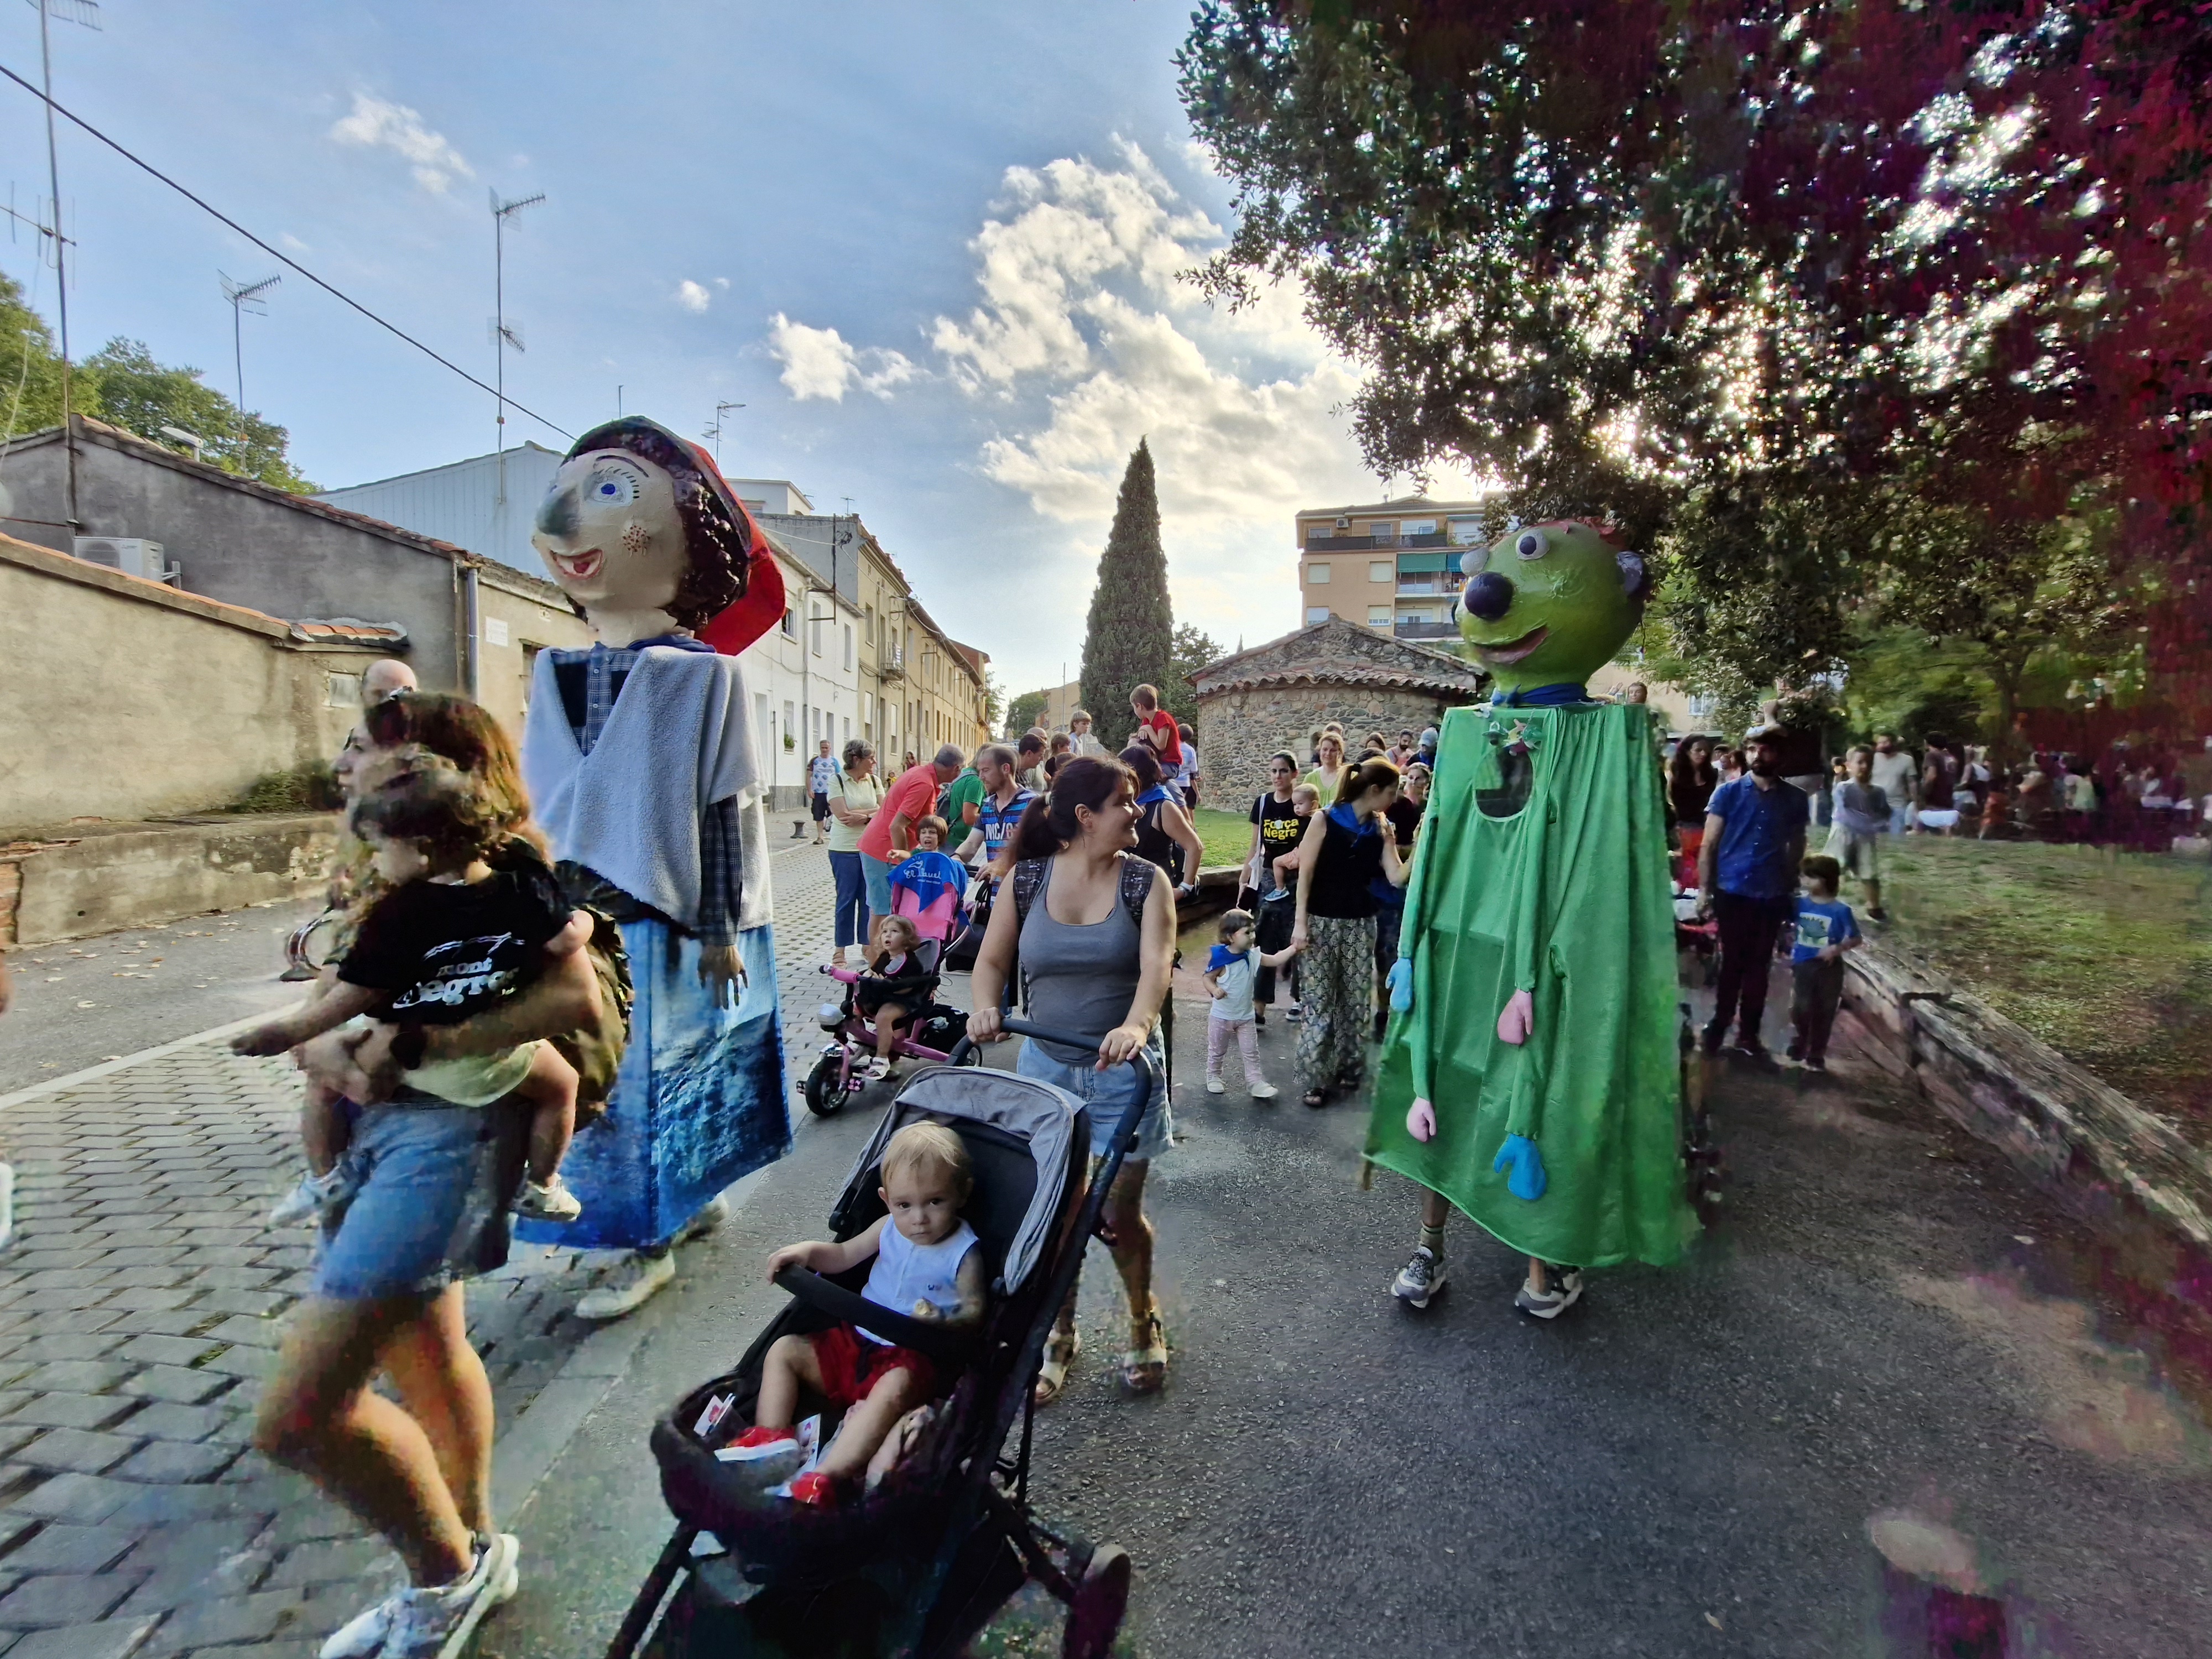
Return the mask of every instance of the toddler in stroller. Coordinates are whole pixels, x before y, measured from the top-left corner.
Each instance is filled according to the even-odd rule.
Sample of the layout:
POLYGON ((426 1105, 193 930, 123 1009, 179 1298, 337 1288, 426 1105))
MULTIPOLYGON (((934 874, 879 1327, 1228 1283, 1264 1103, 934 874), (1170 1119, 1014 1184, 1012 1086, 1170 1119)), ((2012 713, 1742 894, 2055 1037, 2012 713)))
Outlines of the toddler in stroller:
MULTIPOLYGON (((871 1302, 956 1329, 975 1327, 986 1310, 985 1263, 976 1233, 959 1214, 974 1186, 970 1160, 961 1137, 939 1124, 915 1123, 897 1132, 884 1151, 878 1194, 889 1212, 848 1240, 787 1244, 769 1258, 768 1279, 794 1266, 834 1276, 874 1260, 862 1296, 871 1302)), ((802 1385, 846 1412, 836 1437, 817 1464, 789 1482, 789 1497, 799 1502, 830 1506, 863 1470, 879 1480, 885 1449, 894 1460, 899 1446, 891 1431, 906 1413, 935 1396, 936 1368, 927 1357, 847 1322, 809 1335, 787 1334, 772 1345, 765 1358, 753 1427, 732 1443, 733 1461, 770 1457, 797 1448, 796 1411, 802 1385)))
MULTIPOLYGON (((1121 1121, 1095 1126, 1083 1103, 1040 1079, 957 1063, 971 1053, 963 1040, 950 1064, 921 1069, 900 1091, 863 1151, 830 1216, 830 1237, 854 1244, 887 1214, 889 1150, 912 1125, 934 1125, 964 1145, 974 1181, 960 1213, 978 1243, 959 1256, 989 1287, 975 1324, 922 1319, 854 1291, 867 1262, 847 1256, 781 1266, 775 1281, 793 1297, 732 1370, 689 1391, 653 1427, 650 1443, 676 1528, 607 1650, 608 1659, 706 1659, 707 1655, 854 1655, 952 1659, 1024 1583, 1034 1581, 1068 1607, 1067 1659, 1103 1659, 1111 1650, 1130 1586, 1127 1553, 1046 1527, 1030 1507, 1031 1388, 1055 1312, 1067 1295, 1151 1091, 1141 1088, 1121 1121), (799 1462, 799 1449, 787 1446, 781 1463, 730 1456, 747 1430, 789 1414, 770 1394, 771 1353, 792 1339, 805 1340, 842 1322, 918 1355, 935 1370, 943 1397, 909 1446, 902 1431, 882 1478, 829 1507, 769 1497, 766 1480, 799 1462)), ((1089 1048, 1085 1040, 1008 1020, 1007 1030, 1089 1048)), ((940 1310, 951 1296, 917 1292, 940 1310)))
POLYGON ((869 1069, 870 1079, 879 1080, 891 1076, 902 1031, 911 1012, 929 1003, 940 982, 936 960, 942 949, 937 940, 924 940, 912 920, 896 915, 884 918, 878 925, 876 951, 854 985, 851 1001, 860 1015, 873 1023, 878 1053, 869 1069))

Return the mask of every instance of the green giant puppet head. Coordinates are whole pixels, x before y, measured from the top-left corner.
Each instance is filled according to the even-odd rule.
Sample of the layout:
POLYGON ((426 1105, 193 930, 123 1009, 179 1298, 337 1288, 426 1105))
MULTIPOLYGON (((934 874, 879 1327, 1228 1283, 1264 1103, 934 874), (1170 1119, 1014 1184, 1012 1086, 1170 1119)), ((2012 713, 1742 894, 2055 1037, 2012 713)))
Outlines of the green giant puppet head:
POLYGON ((1467 658, 1492 675, 1495 691, 1511 693, 1562 684, 1580 684, 1618 653, 1640 620, 1649 586, 1644 559, 1623 548, 1612 529, 1584 520, 1565 520, 1518 527, 1491 547, 1468 549, 1461 560, 1467 580, 1455 611, 1467 658))

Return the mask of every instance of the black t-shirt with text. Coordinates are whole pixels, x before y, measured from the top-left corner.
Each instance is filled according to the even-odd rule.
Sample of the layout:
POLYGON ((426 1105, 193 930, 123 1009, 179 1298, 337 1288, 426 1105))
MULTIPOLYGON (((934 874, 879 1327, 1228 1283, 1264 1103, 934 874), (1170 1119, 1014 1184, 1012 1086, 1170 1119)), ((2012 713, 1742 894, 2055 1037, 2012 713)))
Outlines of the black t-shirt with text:
POLYGON ((544 966, 543 947, 567 925, 572 910, 553 874, 535 859, 514 858, 479 883, 462 884, 417 880, 392 890, 371 908, 338 971, 343 982, 392 994, 383 1018, 433 1025, 457 1024, 503 1001, 536 978, 544 966))
POLYGON ((1260 826, 1262 856, 1270 861, 1295 848, 1308 822, 1298 816, 1289 800, 1278 800, 1271 790, 1256 796, 1248 820, 1260 826))

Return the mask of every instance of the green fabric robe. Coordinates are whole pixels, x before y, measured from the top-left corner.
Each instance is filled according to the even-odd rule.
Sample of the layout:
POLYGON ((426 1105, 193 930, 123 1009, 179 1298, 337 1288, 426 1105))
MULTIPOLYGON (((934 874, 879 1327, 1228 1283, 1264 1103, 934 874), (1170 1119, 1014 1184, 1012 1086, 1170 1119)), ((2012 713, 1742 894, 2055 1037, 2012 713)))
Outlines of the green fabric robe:
POLYGON ((1400 951, 1412 963, 1413 1008, 1389 1019, 1366 1149, 1370 1159, 1437 1192, 1516 1252, 1592 1268, 1632 1260, 1662 1265, 1676 1260, 1697 1223, 1686 1200, 1680 1147, 1677 974, 1665 816, 1648 709, 1639 705, 1579 705, 1451 710, 1442 728, 1431 790, 1410 878, 1400 951), (1514 1196, 1492 1164, 1509 1133, 1535 1142, 1549 1177, 1546 1191, 1532 1202, 1514 1196), (1530 771, 1526 805, 1509 818, 1486 815, 1476 793, 1501 789, 1514 726, 1524 726, 1530 771), (1533 993, 1535 1028, 1525 1045, 1507 1045, 1497 1036, 1498 1016, 1516 988, 1533 993), (1438 1132, 1425 1144, 1407 1133, 1405 1115, 1417 1095, 1432 1101, 1438 1132))

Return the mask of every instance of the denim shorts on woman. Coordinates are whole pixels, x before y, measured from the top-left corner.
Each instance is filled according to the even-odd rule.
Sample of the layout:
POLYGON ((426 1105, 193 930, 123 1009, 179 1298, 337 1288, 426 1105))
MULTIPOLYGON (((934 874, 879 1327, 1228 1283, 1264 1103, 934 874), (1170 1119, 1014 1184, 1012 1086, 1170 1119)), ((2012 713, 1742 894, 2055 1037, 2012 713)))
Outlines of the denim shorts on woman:
POLYGON ((894 866, 890 862, 862 853, 860 856, 864 872, 868 908, 873 916, 880 917, 891 915, 892 900, 890 886, 890 876, 894 866))
MULTIPOLYGON (((1093 1157, 1103 1155, 1108 1138, 1143 1085, 1138 1069, 1125 1063, 1099 1072, 1089 1058, 1074 1066, 1055 1060, 1032 1040, 1024 1039, 1016 1063, 1017 1073, 1056 1085, 1089 1105, 1093 1157)), ((1148 1161, 1171 1149, 1173 1125, 1157 1033, 1147 1046, 1152 1060, 1150 1099, 1139 1124, 1136 1144, 1126 1155, 1127 1162, 1148 1161)))
POLYGON ((517 1170, 512 1146, 503 1154, 501 1128, 513 1115, 492 1109, 458 1107, 404 1091, 393 1101, 360 1109, 340 1166, 355 1188, 349 1200, 325 1220, 310 1294, 331 1300, 363 1300, 397 1295, 435 1293, 458 1280, 490 1271, 506 1262, 509 1243, 508 1205, 517 1170))

